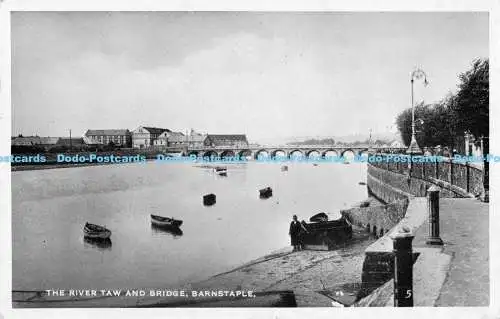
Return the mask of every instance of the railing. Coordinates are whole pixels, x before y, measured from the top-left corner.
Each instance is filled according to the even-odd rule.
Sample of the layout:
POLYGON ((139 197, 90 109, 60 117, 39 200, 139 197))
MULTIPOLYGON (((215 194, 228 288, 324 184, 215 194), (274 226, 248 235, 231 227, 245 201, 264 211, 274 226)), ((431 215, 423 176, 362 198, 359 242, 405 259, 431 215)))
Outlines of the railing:
MULTIPOLYGON (((468 162, 459 162, 455 161, 451 158, 443 157, 436 157, 436 162, 407 162, 395 161, 393 156, 392 160, 389 154, 376 154, 379 158, 368 162, 375 167, 411 177, 427 181, 433 183, 437 180, 459 188, 467 193, 476 195, 483 194, 484 190, 484 175, 480 165, 468 162)), ((406 154, 401 156, 407 156, 406 154)))

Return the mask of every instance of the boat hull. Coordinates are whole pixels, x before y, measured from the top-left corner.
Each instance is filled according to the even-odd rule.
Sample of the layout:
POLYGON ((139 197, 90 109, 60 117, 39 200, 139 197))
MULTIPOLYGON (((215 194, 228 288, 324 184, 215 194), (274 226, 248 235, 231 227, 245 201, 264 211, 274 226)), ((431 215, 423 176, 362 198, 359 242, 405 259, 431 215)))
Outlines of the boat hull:
POLYGON ((179 227, 182 225, 183 221, 179 220, 164 218, 159 216, 151 215, 151 221, 153 225, 164 227, 179 227))
POLYGON ((337 248, 339 244, 343 244, 348 240, 352 238, 352 226, 348 221, 342 218, 336 220, 315 222, 308 223, 302 222, 303 226, 309 231, 302 234, 302 242, 305 249, 322 250, 333 250, 337 248))
POLYGON ((215 204, 216 202, 216 195, 214 194, 209 194, 204 196, 203 197, 203 204, 206 206, 210 206, 215 204))
POLYGON ((109 230, 101 226, 90 224, 87 223, 84 228, 83 233, 84 231, 84 237, 90 239, 102 239, 100 240, 109 239, 111 236, 112 232, 109 230))
POLYGON ((273 194, 272 189, 269 187, 259 190, 259 194, 260 198, 268 198, 272 196, 273 194))
POLYGON ((105 233, 99 233, 95 234, 91 233, 86 233, 85 232, 84 237, 91 239, 109 239, 111 236, 111 232, 107 232, 105 233))

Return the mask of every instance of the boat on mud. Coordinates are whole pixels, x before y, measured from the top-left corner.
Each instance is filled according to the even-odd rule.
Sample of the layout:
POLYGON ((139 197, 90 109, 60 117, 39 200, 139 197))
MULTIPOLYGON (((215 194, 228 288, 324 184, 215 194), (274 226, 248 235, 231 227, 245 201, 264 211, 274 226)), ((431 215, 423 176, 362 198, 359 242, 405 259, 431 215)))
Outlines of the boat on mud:
POLYGON ((110 230, 105 227, 98 225, 86 222, 86 223, 83 230, 85 238, 92 239, 102 240, 109 239, 112 233, 110 230))
POLYGON ((214 205, 216 202, 216 195, 212 193, 213 194, 208 194, 203 196, 203 205, 208 206, 214 205))
POLYGON ((319 213, 309 218, 310 222, 317 222, 328 221, 328 215, 326 213, 322 212, 320 213, 319 213))
POLYGON ((220 176, 227 176, 227 167, 215 167, 214 170, 215 173, 220 176))
POLYGON ((173 218, 165 217, 151 214, 151 223, 154 225, 164 227, 170 227, 177 228, 181 226, 183 222, 182 220, 178 220, 173 218))
POLYGON ((259 190, 259 194, 260 198, 268 198, 272 196, 272 189, 271 187, 267 187, 259 190))
POLYGON ((320 213, 311 217, 309 224, 302 220, 301 223, 305 230, 302 234, 302 241, 305 249, 320 250, 332 250, 337 248, 341 244, 352 238, 352 226, 348 220, 344 217, 334 220, 328 220, 328 216, 324 213, 320 213))

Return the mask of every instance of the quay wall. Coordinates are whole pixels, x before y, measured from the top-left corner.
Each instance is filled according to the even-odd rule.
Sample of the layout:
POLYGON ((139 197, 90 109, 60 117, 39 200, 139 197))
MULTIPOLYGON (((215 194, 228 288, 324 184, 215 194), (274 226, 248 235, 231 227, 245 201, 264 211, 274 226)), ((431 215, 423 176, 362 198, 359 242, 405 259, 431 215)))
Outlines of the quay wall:
MULTIPOLYGON (((430 163, 413 163, 379 162, 367 164, 367 183, 368 193, 386 205, 367 207, 355 207, 341 212, 352 224, 362 228, 376 236, 378 240, 369 246, 365 251, 365 257, 362 273, 362 287, 357 296, 358 300, 370 295, 374 290, 383 285, 393 278, 394 264, 392 241, 391 237, 400 227, 405 226, 413 232, 427 221, 427 201, 426 197, 428 188, 434 185, 440 187, 440 197, 481 197, 484 193, 482 170, 467 163, 454 163, 450 159, 442 162, 430 163)), ((417 259, 418 253, 414 252, 414 263, 417 259)))

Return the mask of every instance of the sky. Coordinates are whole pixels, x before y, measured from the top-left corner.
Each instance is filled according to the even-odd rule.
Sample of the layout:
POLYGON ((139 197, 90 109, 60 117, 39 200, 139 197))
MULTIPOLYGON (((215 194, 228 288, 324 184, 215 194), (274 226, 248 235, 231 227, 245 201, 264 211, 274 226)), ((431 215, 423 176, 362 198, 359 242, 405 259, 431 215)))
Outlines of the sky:
POLYGON ((385 13, 217 12, 13 12, 12 17, 12 135, 67 136, 70 128, 74 136, 82 136, 87 129, 127 128, 132 130, 140 125, 161 127, 184 132, 189 129, 216 134, 247 134, 250 141, 257 141, 302 136, 339 136, 395 131, 395 116, 410 106, 410 74, 418 66, 428 75, 429 86, 425 87, 420 81, 415 82, 415 102, 435 103, 457 89, 458 75, 468 69, 475 58, 487 58, 489 53, 488 13, 385 13))

